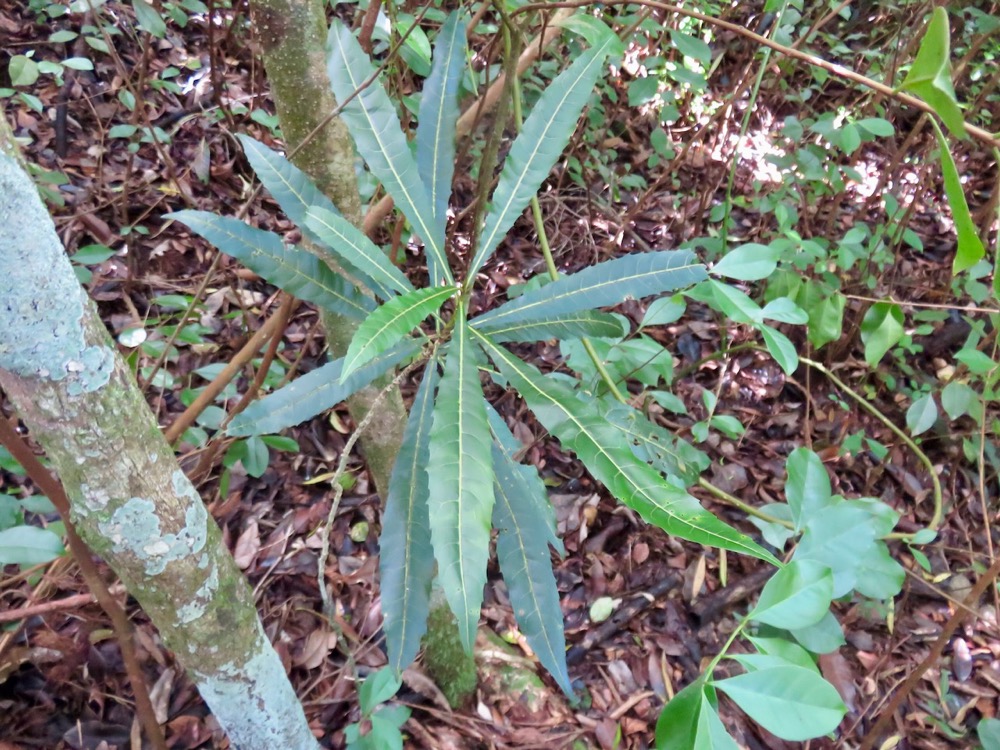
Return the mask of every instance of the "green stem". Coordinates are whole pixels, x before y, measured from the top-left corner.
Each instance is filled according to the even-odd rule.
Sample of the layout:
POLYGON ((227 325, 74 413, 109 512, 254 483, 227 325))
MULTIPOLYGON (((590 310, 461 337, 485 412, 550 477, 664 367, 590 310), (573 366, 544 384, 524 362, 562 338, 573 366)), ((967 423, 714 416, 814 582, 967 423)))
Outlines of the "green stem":
POLYGON ((734 496, 717 487, 702 477, 700 477, 697 484, 709 492, 719 499, 743 511, 749 515, 766 522, 779 525, 789 529, 795 528, 792 522, 773 516, 757 509, 734 496))
POLYGON ((864 409, 881 422, 905 444, 909 447, 928 471, 933 485, 933 496, 934 508, 931 520, 927 523, 927 528, 935 530, 939 527, 943 516, 943 497, 941 483, 933 464, 929 458, 912 439, 877 408, 852 389, 823 364, 801 356, 799 360, 822 373, 836 385, 853 399, 864 409))
POLYGON ((718 653, 712 659, 703 672, 710 680, 712 674, 720 661, 725 658, 728 651, 737 638, 742 634, 749 622, 749 619, 742 619, 737 626, 727 639, 725 643, 718 653))

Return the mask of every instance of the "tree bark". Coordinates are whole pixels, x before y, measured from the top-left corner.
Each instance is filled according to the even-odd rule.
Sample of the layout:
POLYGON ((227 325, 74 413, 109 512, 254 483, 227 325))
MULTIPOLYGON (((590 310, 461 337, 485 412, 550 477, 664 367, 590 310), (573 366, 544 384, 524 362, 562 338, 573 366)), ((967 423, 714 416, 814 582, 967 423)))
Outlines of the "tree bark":
POLYGON ((279 748, 319 748, 281 663, 266 637, 254 606, 252 592, 221 539, 220 530, 207 513, 198 492, 180 469, 126 363, 118 354, 93 304, 79 285, 36 188, 15 157, 16 145, 5 119, 0 116, 0 385, 59 475, 70 499, 72 519, 81 537, 111 566, 157 627, 167 647, 175 653, 235 747, 250 750, 279 748))

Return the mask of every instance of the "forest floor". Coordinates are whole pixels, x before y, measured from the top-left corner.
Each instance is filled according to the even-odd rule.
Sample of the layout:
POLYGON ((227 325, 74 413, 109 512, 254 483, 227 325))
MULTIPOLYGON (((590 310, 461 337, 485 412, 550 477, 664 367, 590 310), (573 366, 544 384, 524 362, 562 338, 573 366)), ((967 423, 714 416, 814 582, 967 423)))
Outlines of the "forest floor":
MULTIPOLYGON (((67 179, 47 184, 63 205, 49 204, 67 252, 99 243, 117 252, 91 265, 87 288, 124 353, 148 369, 154 347, 130 348, 122 333, 137 328, 163 347, 192 295, 203 298, 196 317, 146 392, 162 426, 168 427, 274 311, 276 291, 162 215, 188 206, 215 212, 294 237, 296 231, 266 193, 251 193, 254 177, 233 135, 244 132, 280 149, 252 32, 230 17, 215 29, 194 21, 158 40, 129 33, 131 9, 118 5, 126 33, 113 38, 115 55, 39 40, 73 23, 2 2, 0 36, 11 55, 33 49, 42 60, 90 53, 95 71, 67 71, 63 84, 46 75, 24 91, 39 99, 41 112, 16 97, 2 102, 30 161, 67 179), (169 142, 142 142, 130 153, 130 127, 158 127, 169 142), (145 116, 131 113, 118 94, 144 82, 145 116)), ((537 423, 524 405, 495 388, 491 395, 550 489, 566 554, 554 564, 565 619, 571 678, 583 700, 572 706, 547 677, 523 694, 487 663, 473 705, 453 711, 415 664, 399 697, 413 712, 404 729, 412 748, 648 748, 663 702, 699 675, 772 571, 763 564, 670 538, 615 502, 537 423), (615 601, 615 614, 599 625, 591 620, 591 605, 604 596, 615 601)), ((192 442, 181 442, 182 465, 190 471, 256 594, 259 611, 324 747, 343 747, 343 725, 359 718, 354 677, 384 665, 377 577, 379 503, 359 454, 349 464, 350 481, 330 536, 335 560, 326 576, 339 611, 335 630, 320 616, 317 531, 334 496, 328 480, 353 425, 342 407, 284 433, 297 441, 298 451, 271 451, 266 466, 222 465, 222 450, 207 467, 199 463, 205 452, 192 442)), ((735 416, 747 429, 738 440, 714 432, 702 446, 713 458, 709 479, 756 506, 783 496, 785 457, 796 447, 808 445, 823 458, 838 494, 879 498, 900 512, 903 532, 923 527, 932 513, 929 475, 892 431, 806 366, 788 378, 767 355, 748 349, 713 359, 715 351, 749 340, 754 333, 691 304, 685 317, 653 333, 676 354, 674 391, 692 416, 659 415, 661 421, 690 439, 690 425, 704 414, 702 388, 721 395, 717 413, 735 416), (845 438, 860 433, 888 450, 842 450, 845 438)), ((652 115, 628 105, 623 83, 618 103, 605 102, 609 128, 597 148, 617 151, 616 175, 638 177, 613 195, 595 170, 586 190, 561 171, 541 198, 558 267, 573 271, 599 259, 654 247, 669 248, 711 232, 713 207, 723 198, 732 158, 738 158, 734 193, 751 201, 736 213, 736 232, 745 242, 768 235, 770 219, 754 211, 755 183, 769 168, 766 150, 786 114, 851 106, 857 93, 830 85, 805 104, 790 101, 785 86, 765 78, 750 133, 737 150, 740 108, 726 109, 695 144, 678 128, 675 160, 650 166, 652 115)), ((48 604, 48 610, 4 625, 0 633, 0 748, 129 747, 133 716, 129 687, 107 617, 86 593, 72 563, 21 573, 9 567, 0 578, 0 615, 48 604)), ((925 574, 905 544, 891 549, 909 573, 902 594, 886 609, 855 601, 835 605, 849 645, 821 660, 822 673, 837 687, 850 710, 835 737, 812 742, 809 747, 856 747, 901 681, 924 659, 975 579, 987 568, 996 503, 996 469, 984 467, 989 502, 981 500, 979 467, 964 458, 960 433, 946 430, 926 434, 921 444, 942 477, 945 515, 938 539, 925 549, 933 570, 925 574)), ((989 596, 948 644, 895 716, 900 748, 971 747, 977 720, 997 715, 1000 678, 997 600, 989 596)), ((227 746, 202 701, 139 608, 129 601, 140 653, 172 749, 227 746)), ((875 292, 938 301, 949 285, 954 237, 939 188, 923 190, 908 225, 924 241, 924 253, 904 249, 875 292)), ((908 405, 863 358, 857 328, 864 306, 849 307, 842 338, 814 354, 900 426, 908 405)), ((525 217, 489 266, 489 291, 476 301, 485 308, 542 268, 534 231, 525 217)), ((275 380, 326 361, 316 311, 303 304, 284 327, 275 380)), ((911 361, 910 377, 936 379, 968 328, 958 318, 935 331, 911 361)), ((815 207, 810 229, 830 236, 867 219, 872 206, 857 193, 815 207)), ((503 637, 517 631, 498 571, 491 566, 481 627, 503 637)), ((752 49, 729 40, 730 48, 709 81, 708 96, 722 102, 751 61, 752 49)), ((742 747, 777 749, 798 745, 777 740, 723 700, 722 719, 742 747)), ((904 185, 913 162, 893 162, 895 143, 883 142, 864 151, 873 174, 904 185)), ((985 155, 970 148, 961 159, 968 194, 986 196, 992 188, 985 155)), ((561 366, 558 341, 520 346, 517 352, 547 371, 561 366)), ((694 489, 708 508, 747 533, 757 533, 742 513, 694 489)), ((459 169, 453 208, 459 214, 474 194, 469 162, 459 169)), ((236 404, 256 373, 249 365, 223 395, 236 404)), ((0 490, 30 489, 23 477, 2 470, 0 490)), ((401 267, 424 275, 419 254, 406 247, 401 267)), ((636 300, 616 310, 638 322, 646 305, 636 300)), ((572 154, 585 162, 589 149, 577 138, 572 154)), ((791 86, 803 73, 792 68, 780 81, 791 86)), ((482 660, 513 658, 484 647, 482 660)), ((789 327, 788 333, 806 353, 804 337, 789 327)), ((410 399, 417 381, 402 384, 410 399)))

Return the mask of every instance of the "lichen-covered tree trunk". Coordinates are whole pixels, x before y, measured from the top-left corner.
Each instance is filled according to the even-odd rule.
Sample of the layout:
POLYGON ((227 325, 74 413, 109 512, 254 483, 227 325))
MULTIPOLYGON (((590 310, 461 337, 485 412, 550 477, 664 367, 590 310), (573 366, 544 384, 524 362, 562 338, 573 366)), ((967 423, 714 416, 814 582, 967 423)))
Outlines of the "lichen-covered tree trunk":
MULTIPOLYGON (((317 185, 355 226, 362 228, 362 215, 354 165, 355 153, 346 126, 340 118, 326 119, 336 106, 326 68, 326 20, 322 0, 251 0, 250 5, 253 22, 262 46, 264 64, 286 143, 290 149, 298 149, 291 160, 315 181, 317 185)), ((386 499, 392 466, 400 447, 407 417, 398 389, 393 389, 392 393, 378 405, 375 419, 360 440, 369 469, 381 497, 386 499)), ((445 648, 440 644, 460 644, 455 621, 444 612, 429 621, 440 629, 452 631, 439 633, 429 640, 436 647, 425 655, 425 664, 432 675, 449 674, 454 670, 475 675, 475 660, 460 648, 445 648)), ((322 316, 331 351, 341 357, 345 352, 358 323, 327 312, 322 316)), ((368 413, 371 402, 378 391, 377 384, 355 395, 348 405, 356 421, 368 413)), ((456 697, 462 703, 469 693, 456 697)))
POLYGON ((225 546, 198 493, 182 471, 123 359, 119 356, 92 303, 78 283, 35 187, 14 156, 17 149, 5 119, 0 115, 0 386, 49 458, 71 500, 71 517, 82 539, 110 565, 156 625, 164 641, 184 666, 236 749, 318 748, 297 698, 259 620, 250 589, 225 546))

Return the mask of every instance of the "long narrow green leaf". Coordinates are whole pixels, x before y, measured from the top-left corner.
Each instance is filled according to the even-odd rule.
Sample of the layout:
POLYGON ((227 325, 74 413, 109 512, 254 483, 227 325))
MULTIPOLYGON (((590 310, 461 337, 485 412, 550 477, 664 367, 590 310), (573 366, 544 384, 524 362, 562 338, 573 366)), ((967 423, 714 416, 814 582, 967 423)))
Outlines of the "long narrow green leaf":
POLYGON ((425 318, 436 310, 457 291, 455 287, 430 287, 417 290, 392 299, 373 312, 361 325, 356 332, 343 359, 342 379, 348 377, 358 368, 394 344, 411 331, 425 318))
POLYGON ((335 273, 317 258, 301 248, 286 248, 279 236, 251 227, 234 218, 218 216, 209 212, 184 210, 164 216, 182 222, 212 243, 221 251, 235 258, 264 279, 300 299, 356 319, 363 319, 375 306, 375 302, 361 293, 350 283, 335 273))
POLYGON ((494 487, 496 500, 493 510, 493 524, 498 529, 497 556, 517 621, 531 648, 567 695, 573 695, 566 664, 563 618, 547 543, 554 534, 552 514, 545 487, 534 467, 522 465, 515 460, 511 449, 516 442, 501 418, 488 406, 489 421, 496 440, 492 448, 495 473, 494 487))
POLYGON ((482 317, 471 320, 472 327, 498 342, 529 342, 555 338, 561 340, 580 338, 620 338, 623 334, 621 322, 613 315, 597 311, 587 310, 525 322, 505 323, 493 324, 489 321, 481 324, 482 317))
MULTIPOLYGON (((237 134, 246 156, 257 176, 288 217, 309 239, 318 244, 324 244, 305 224, 306 212, 311 206, 325 209, 336 215, 341 214, 329 198, 319 190, 308 176, 285 157, 245 134, 237 134)), ((339 254, 336 258, 345 271, 380 297, 387 300, 390 295, 381 285, 377 285, 339 254)))
POLYGON ((606 420, 600 403, 578 400, 568 387, 554 380, 546 379, 534 368, 474 331, 476 339, 485 347, 505 378, 516 388, 542 424, 581 459, 593 476, 604 484, 612 494, 650 523, 675 536, 699 543, 748 554, 780 566, 776 558, 746 536, 726 524, 700 506, 697 500, 681 489, 664 481, 657 471, 634 455, 629 445, 622 442, 620 431, 606 420))
POLYGON ((429 493, 427 471, 435 389, 438 381, 438 363, 431 359, 427 364, 407 422, 401 447, 394 464, 385 509, 382 515, 382 532, 380 536, 380 587, 389 665, 398 674, 412 662, 420 647, 420 641, 426 630, 434 565, 428 508, 429 493))
POLYGON ((358 150, 374 175, 384 186, 426 246, 429 257, 433 258, 433 267, 444 272, 447 285, 453 283, 444 248, 443 237, 438 237, 434 230, 434 206, 421 179, 418 167, 403 133, 394 106, 375 75, 375 69, 349 29, 335 20, 331 26, 328 38, 328 70, 334 95, 342 103, 357 92, 357 96, 345 105, 341 115, 355 141, 358 150))
POLYGON ((309 207, 306 212, 305 223, 332 252, 353 267, 357 268, 380 287, 376 292, 384 299, 390 299, 393 292, 408 292, 413 290, 413 286, 401 271, 394 266, 384 251, 371 242, 363 233, 344 218, 323 208, 309 207))
POLYGON ((230 423, 226 433, 233 436, 271 434, 309 419, 341 402, 405 359, 417 353, 421 348, 415 340, 404 340, 354 372, 350 377, 340 380, 343 358, 327 364, 301 377, 250 406, 230 423))
POLYGON ((530 515, 544 530, 547 543, 553 546, 561 557, 565 555, 564 545, 557 533, 555 512, 548 497, 547 491, 536 470, 531 466, 521 466, 518 454, 524 447, 514 436, 503 419, 491 404, 487 400, 486 407, 488 420, 494 440, 510 461, 524 469, 520 473, 527 478, 527 483, 532 488, 525 496, 533 502, 530 515))
MULTIPOLYGON (((443 244, 445 240, 448 202, 451 193, 455 156, 455 131, 459 113, 457 93, 466 58, 466 44, 463 12, 454 11, 447 18, 436 39, 432 70, 424 85, 421 99, 416 137, 416 157, 419 173, 423 178, 434 212, 433 230, 437 239, 443 244)), ((428 259, 431 282, 435 284, 447 277, 446 271, 438 266, 438 257, 432 254, 428 259)))
POLYGON ((628 255, 588 267, 576 273, 564 276, 540 288, 532 290, 475 319, 476 328, 480 329, 488 324, 491 328, 506 327, 516 323, 541 320, 574 312, 617 304, 626 299, 636 299, 685 287, 707 277, 704 266, 695 262, 693 253, 686 251, 660 251, 628 255))
POLYGON ((696 483, 702 472, 710 466, 710 460, 706 454, 647 418, 640 411, 606 396, 602 401, 602 410, 608 422, 620 431, 631 447, 634 455, 661 473, 681 478, 687 486, 696 483))
POLYGON ((957 238, 957 248, 953 264, 953 273, 957 274, 970 268, 980 261, 985 255, 985 250, 978 231, 969 209, 960 175, 950 151, 947 140, 939 126, 932 120, 939 145, 943 179, 946 196, 953 215, 957 238))
POLYGON ((491 441, 474 349, 471 343, 463 304, 458 304, 455 315, 457 322, 448 350, 444 372, 435 406, 428 467, 431 533, 435 556, 439 565, 439 581, 458 623, 459 634, 466 651, 471 653, 478 625, 488 562, 492 507, 494 502, 491 441))
POLYGON ((246 156, 257 177, 277 202, 288 218, 306 233, 310 233, 305 224, 306 211, 310 207, 320 207, 339 215, 339 211, 326 195, 319 190, 308 176, 285 157, 244 133, 236 135, 242 145, 246 156))
POLYGON ((595 82, 603 67, 605 58, 619 41, 610 34, 600 43, 581 55, 546 88, 511 147, 492 198, 490 211, 486 218, 479 245, 469 271, 470 275, 475 274, 494 251, 544 181, 572 135, 581 111, 592 95, 595 82))

